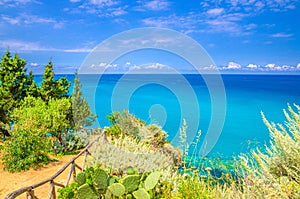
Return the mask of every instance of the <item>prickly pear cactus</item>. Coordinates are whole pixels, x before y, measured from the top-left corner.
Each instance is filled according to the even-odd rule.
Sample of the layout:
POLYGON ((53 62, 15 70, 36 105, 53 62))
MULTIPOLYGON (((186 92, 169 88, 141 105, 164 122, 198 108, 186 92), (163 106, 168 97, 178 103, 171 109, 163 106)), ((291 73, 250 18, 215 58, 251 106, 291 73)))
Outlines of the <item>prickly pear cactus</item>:
POLYGON ((85 184, 81 186, 78 189, 77 194, 77 198, 80 199, 98 199, 98 196, 91 186, 87 184, 85 184))
POLYGON ((109 179, 109 185, 113 184, 113 183, 117 182, 118 178, 119 177, 113 176, 112 175, 109 179))
POLYGON ((140 183, 140 177, 137 175, 128 175, 130 176, 126 176, 125 179, 124 177, 122 183, 124 186, 127 193, 130 193, 136 190, 138 187, 140 183))
POLYGON ((107 188, 108 184, 108 175, 103 169, 97 168, 96 168, 93 175, 93 182, 96 188, 99 189, 103 190, 107 188))
POLYGON ((131 175, 135 174, 135 169, 132 167, 130 166, 126 168, 126 171, 127 175, 131 175))
POLYGON ((161 172, 156 171, 152 173, 146 178, 146 179, 144 183, 144 187, 147 191, 153 189, 157 184, 159 180, 161 174, 159 173, 161 172))
POLYGON ((76 177, 75 181, 79 184, 80 187, 82 185, 85 184, 86 180, 86 174, 83 172, 81 172, 77 174, 76 177))
POLYGON ((139 188, 138 190, 133 192, 133 196, 137 199, 150 199, 150 197, 146 190, 143 188, 139 188))
POLYGON ((123 185, 120 183, 115 183, 111 185, 108 187, 108 188, 113 195, 117 197, 122 196, 124 193, 125 195, 125 189, 124 185, 123 185))

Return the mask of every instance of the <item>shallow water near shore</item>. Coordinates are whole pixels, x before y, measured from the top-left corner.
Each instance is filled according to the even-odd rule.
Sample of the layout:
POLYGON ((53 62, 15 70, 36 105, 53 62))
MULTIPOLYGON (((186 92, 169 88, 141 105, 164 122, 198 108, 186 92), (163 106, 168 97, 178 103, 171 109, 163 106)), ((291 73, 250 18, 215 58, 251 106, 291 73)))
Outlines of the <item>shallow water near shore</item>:
MULTIPOLYGON (((185 118, 188 126, 192 127, 197 126, 202 133, 202 139, 207 132, 211 119, 212 114, 211 92, 207 87, 206 83, 200 75, 184 75, 183 78, 178 78, 178 75, 133 75, 127 76, 112 74, 106 74, 101 76, 95 75, 80 75, 83 86, 82 90, 95 113, 98 115, 98 124, 93 125, 95 127, 99 125, 102 127, 110 125, 106 117, 111 111, 121 111, 126 108, 137 117, 149 123, 155 123, 161 126, 169 135, 168 140, 175 143, 179 143, 174 137, 179 131, 183 118, 185 118), (175 87, 185 89, 187 85, 193 90, 186 90, 187 94, 181 99, 177 89, 169 89, 175 87), (197 111, 194 107, 198 107, 197 111), (199 117, 195 116, 199 113, 199 117)), ((226 96, 226 114, 224 126, 217 142, 213 149, 208 155, 208 157, 221 157, 229 160, 232 156, 248 152, 256 147, 259 147, 269 143, 269 133, 261 118, 261 111, 264 112, 268 120, 283 123, 285 119, 282 110, 287 107, 287 103, 294 104, 292 103, 300 104, 300 76, 296 75, 222 75, 226 96)), ((190 132, 188 127, 187 132, 188 136, 192 134, 194 139, 195 132, 190 132)), ((75 76, 67 74, 67 78, 72 81, 75 76)), ((37 76, 35 81, 40 82, 42 77, 37 76)), ((57 75, 57 77, 66 76, 66 75, 57 75)), ((201 147, 201 139, 199 145, 201 147)))

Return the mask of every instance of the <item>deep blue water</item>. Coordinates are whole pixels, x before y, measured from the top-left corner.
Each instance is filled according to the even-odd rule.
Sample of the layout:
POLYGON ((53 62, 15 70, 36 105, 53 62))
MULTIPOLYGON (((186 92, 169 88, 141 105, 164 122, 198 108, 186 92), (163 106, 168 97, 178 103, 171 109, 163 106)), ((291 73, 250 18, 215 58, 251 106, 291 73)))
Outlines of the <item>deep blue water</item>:
MULTIPOLYGON (((225 106, 222 108, 215 106, 212 102, 211 96, 212 92, 221 93, 217 90, 222 90, 222 86, 214 80, 213 76, 209 77, 210 81, 213 81, 209 88, 202 77, 198 75, 110 75, 105 74, 101 76, 93 75, 80 75, 83 86, 82 90, 95 113, 98 115, 98 124, 102 127, 110 125, 105 117, 112 111, 120 111, 127 109, 135 115, 148 123, 155 123, 161 126, 169 135, 168 139, 176 145, 178 140, 176 136, 184 118, 187 120, 189 141, 193 139, 197 130, 201 130, 202 134, 202 142, 207 132, 211 119, 221 121, 222 111, 224 107, 226 110, 225 122, 218 140, 212 151, 207 155, 211 156, 220 155, 224 157, 230 157, 233 155, 237 155, 242 152, 247 152, 254 147, 269 143, 269 133, 262 121, 260 112, 263 111, 268 119, 271 121, 283 123, 285 119, 282 110, 287 107, 287 103, 294 104, 292 103, 300 104, 300 76, 294 75, 222 75, 226 97, 225 106), (212 117, 212 110, 217 107, 219 110, 214 110, 217 114, 212 117)), ((68 74, 67 78, 71 81, 75 77, 68 74)), ((36 77, 38 83, 41 79, 40 77, 36 77)), ((222 95, 217 100, 223 100, 222 95)), ((219 132, 213 132, 215 135, 219 132)))

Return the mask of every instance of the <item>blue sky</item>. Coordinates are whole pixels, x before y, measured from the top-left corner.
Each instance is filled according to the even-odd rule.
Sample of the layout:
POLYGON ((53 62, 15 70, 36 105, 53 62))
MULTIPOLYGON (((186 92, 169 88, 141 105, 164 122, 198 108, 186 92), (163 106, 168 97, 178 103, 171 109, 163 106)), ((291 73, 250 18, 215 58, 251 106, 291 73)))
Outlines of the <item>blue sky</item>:
MULTIPOLYGON (((36 73, 41 72, 45 64, 52 58, 55 65, 55 70, 61 73, 69 73, 78 68, 90 51, 97 45, 115 34, 135 28, 152 27, 167 28, 175 30, 192 38, 202 45, 212 58, 219 69, 225 71, 254 72, 258 71, 269 72, 277 71, 284 72, 289 71, 296 72, 300 70, 300 2, 295 0, 217 0, 191 1, 151 0, 147 1, 137 0, 124 1, 118 0, 81 0, 57 1, 25 0, 0 0, 0 50, 2 54, 8 49, 14 53, 18 53, 28 61, 26 65, 36 73)), ((161 65, 168 65, 184 71, 184 64, 180 62, 166 62, 165 59, 174 60, 163 53, 154 57, 152 52, 148 51, 138 56, 126 56, 120 59, 115 64, 116 68, 130 65, 135 66, 154 62, 153 67, 161 68, 161 65)))

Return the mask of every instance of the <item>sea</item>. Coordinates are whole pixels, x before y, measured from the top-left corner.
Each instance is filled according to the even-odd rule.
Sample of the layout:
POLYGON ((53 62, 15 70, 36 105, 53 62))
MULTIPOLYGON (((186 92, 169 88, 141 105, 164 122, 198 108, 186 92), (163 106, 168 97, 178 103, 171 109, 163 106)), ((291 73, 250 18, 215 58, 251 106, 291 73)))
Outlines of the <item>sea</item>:
MULTIPOLYGON (((82 91, 94 113, 98 115, 97 121, 92 127, 103 127, 111 125, 106 116, 113 111, 121 111, 126 110, 148 123, 158 124, 168 135, 168 140, 175 145, 180 145, 180 130, 185 129, 189 145, 197 149, 198 156, 215 157, 220 157, 227 159, 235 157, 242 153, 247 153, 258 148, 263 148, 271 142, 269 132, 262 119, 262 112, 270 122, 285 124, 283 109, 287 108, 288 104, 293 105, 294 103, 300 105, 300 75, 256 74, 233 74, 211 75, 186 74, 105 74, 103 75, 79 75, 82 85, 82 91), (198 132, 202 135, 197 142, 198 132)), ((72 82, 75 75, 56 75, 56 78, 65 77, 72 82)), ((36 82, 41 83, 41 76, 36 76, 36 82)))

